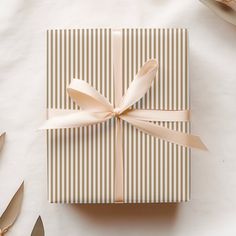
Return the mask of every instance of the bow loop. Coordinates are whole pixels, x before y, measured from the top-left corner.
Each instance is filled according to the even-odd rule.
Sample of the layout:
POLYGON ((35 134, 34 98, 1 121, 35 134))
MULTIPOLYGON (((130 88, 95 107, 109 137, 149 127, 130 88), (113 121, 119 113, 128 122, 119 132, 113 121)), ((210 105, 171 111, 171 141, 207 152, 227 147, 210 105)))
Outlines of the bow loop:
POLYGON ((131 83, 119 106, 119 112, 120 114, 134 104, 144 96, 147 92, 151 86, 152 83, 156 75, 157 71, 157 61, 155 60, 149 60, 141 67, 134 79, 131 83))
POLYGON ((82 80, 78 79, 73 79, 68 88, 67 87, 67 91, 69 95, 75 103, 83 109, 83 110, 96 112, 113 111, 113 107, 105 97, 99 93, 96 89, 92 87, 86 82, 82 80))

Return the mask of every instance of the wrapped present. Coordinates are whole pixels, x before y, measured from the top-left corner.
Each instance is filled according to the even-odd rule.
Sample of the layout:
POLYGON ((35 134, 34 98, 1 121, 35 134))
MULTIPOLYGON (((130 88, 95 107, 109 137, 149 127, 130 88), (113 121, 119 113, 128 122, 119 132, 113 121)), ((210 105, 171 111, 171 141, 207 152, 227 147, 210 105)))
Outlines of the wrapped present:
POLYGON ((47 30, 47 120, 42 128, 47 130, 48 190, 49 201, 55 203, 144 203, 177 202, 188 201, 190 197, 190 147, 204 149, 204 145, 198 137, 190 134, 189 104, 188 57, 188 35, 186 29, 70 29, 68 30, 47 30))

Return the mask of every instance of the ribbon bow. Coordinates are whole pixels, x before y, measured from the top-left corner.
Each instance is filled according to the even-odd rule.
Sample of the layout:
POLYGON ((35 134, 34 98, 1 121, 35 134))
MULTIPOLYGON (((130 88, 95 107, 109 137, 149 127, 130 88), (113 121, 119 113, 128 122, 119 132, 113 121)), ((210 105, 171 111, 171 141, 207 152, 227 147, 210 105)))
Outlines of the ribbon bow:
POLYGON ((49 116, 52 117, 45 122, 41 129, 47 129, 70 128, 81 127, 103 122, 114 117, 121 119, 132 124, 134 126, 144 132, 155 137, 187 147, 202 149, 207 149, 198 136, 196 136, 172 130, 150 122, 151 121, 189 121, 189 111, 185 110, 178 111, 154 110, 133 109, 130 107, 143 97, 150 88, 157 71, 157 62, 154 60, 148 60, 139 71, 132 82, 126 93, 123 97, 118 107, 114 107, 107 99, 85 81, 77 79, 73 79, 67 90, 68 93, 71 98, 82 110, 73 111, 68 114, 60 115, 64 113, 64 109, 60 111, 56 110, 51 110, 49 116))
POLYGON ((202 142, 198 136, 196 136, 172 130, 151 122, 152 121, 189 121, 189 110, 174 111, 158 110, 145 110, 133 109, 132 106, 144 96, 151 86, 157 72, 157 60, 149 60, 142 66, 130 85, 127 91, 119 103, 118 107, 115 107, 102 95, 85 81, 77 79, 73 79, 67 90, 68 93, 71 98, 82 110, 73 111, 68 114, 65 114, 65 110, 49 110, 49 118, 41 128, 43 129, 73 128, 86 126, 104 122, 111 118, 115 117, 116 121, 116 149, 115 182, 115 194, 116 202, 122 202, 123 198, 123 159, 121 135, 122 130, 122 126, 121 120, 128 122, 135 127, 148 134, 167 141, 187 147, 195 148, 199 149, 206 150, 206 146, 202 142))

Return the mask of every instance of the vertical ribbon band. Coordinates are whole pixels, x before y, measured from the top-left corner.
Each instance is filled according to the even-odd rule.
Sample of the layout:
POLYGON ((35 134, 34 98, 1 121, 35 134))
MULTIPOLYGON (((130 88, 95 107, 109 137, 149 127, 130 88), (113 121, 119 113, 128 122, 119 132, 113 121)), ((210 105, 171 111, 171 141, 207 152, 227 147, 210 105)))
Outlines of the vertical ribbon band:
MULTIPOLYGON (((113 30, 112 33, 112 44, 113 66, 113 80, 115 86, 114 87, 115 99, 114 104, 115 102, 115 107, 118 107, 123 95, 122 92, 122 85, 123 81, 122 74, 122 31, 120 30, 113 30)), ((115 155, 115 176, 114 180, 115 184, 114 183, 115 189, 115 203, 123 203, 123 184, 124 180, 123 161, 123 149, 122 145, 123 131, 122 123, 121 119, 117 116, 115 119, 116 138, 115 155)))

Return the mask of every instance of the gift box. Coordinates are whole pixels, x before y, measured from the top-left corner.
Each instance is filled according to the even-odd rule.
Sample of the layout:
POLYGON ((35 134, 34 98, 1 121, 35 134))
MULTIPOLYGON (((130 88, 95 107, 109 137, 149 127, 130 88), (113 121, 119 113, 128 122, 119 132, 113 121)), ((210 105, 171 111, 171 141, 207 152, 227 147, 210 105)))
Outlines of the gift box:
MULTIPOLYGON (((190 151, 188 144, 184 146, 167 139, 158 138, 121 119, 118 127, 120 131, 120 143, 117 143, 117 123, 119 118, 115 114, 112 118, 103 122, 79 127, 52 129, 47 131, 48 200, 52 203, 113 203, 117 202, 130 203, 146 203, 181 202, 190 200, 190 151), (117 160, 117 154, 120 150, 121 159, 117 160)), ((60 29, 47 31, 47 104, 48 118, 51 118, 51 111, 58 110, 62 112, 77 111, 81 109, 67 93, 67 88, 74 79, 79 79, 85 81, 107 99, 111 104, 115 104, 115 98, 116 94, 124 95, 141 67, 150 59, 156 59, 158 64, 157 72, 150 88, 142 98, 130 107, 132 109, 170 111, 189 111, 188 49, 188 33, 186 29, 122 29, 118 30, 108 29, 60 29), (114 73, 118 73, 119 89, 114 79, 114 73), (114 37, 118 33, 118 42, 114 37)), ((190 120, 163 120, 151 121, 147 122, 167 129, 188 133, 190 129, 190 120)))

